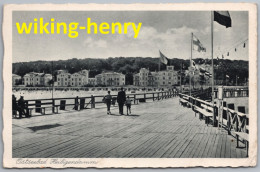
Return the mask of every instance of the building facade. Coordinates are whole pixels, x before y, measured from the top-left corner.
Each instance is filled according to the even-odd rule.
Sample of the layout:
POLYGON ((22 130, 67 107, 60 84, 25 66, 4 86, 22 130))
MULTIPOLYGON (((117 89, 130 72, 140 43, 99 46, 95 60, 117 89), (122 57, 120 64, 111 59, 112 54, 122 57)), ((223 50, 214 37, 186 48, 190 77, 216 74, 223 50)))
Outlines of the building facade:
POLYGON ((50 84, 50 80, 52 79, 52 75, 51 74, 39 73, 34 72, 30 72, 30 73, 25 74, 23 78, 24 85, 27 86, 49 86, 50 84))
POLYGON ((12 74, 12 84, 13 86, 17 85, 21 82, 22 78, 21 76, 14 74, 12 74))
POLYGON ((99 74, 95 76, 96 84, 96 85, 113 86, 121 86, 125 85, 125 75, 121 73, 113 72, 105 72, 100 74, 99 74))
POLYGON ((177 85, 179 82, 178 72, 174 70, 174 66, 167 66, 167 69, 164 71, 155 72, 151 72, 147 69, 143 68, 141 68, 139 73, 135 74, 133 79, 134 81, 134 85, 136 86, 140 86, 147 87, 145 86, 158 87, 167 87, 175 85, 177 85))
POLYGON ((82 70, 78 72, 71 74, 67 72, 69 71, 64 70, 61 70, 57 71, 57 86, 62 87, 66 87, 70 86, 75 87, 81 87, 88 84, 89 80, 88 81, 89 75, 89 71, 87 70, 82 70))
POLYGON ((70 81, 71 79, 71 74, 67 72, 69 71, 65 70, 58 70, 57 73, 57 86, 60 87, 66 87, 71 85, 70 81))

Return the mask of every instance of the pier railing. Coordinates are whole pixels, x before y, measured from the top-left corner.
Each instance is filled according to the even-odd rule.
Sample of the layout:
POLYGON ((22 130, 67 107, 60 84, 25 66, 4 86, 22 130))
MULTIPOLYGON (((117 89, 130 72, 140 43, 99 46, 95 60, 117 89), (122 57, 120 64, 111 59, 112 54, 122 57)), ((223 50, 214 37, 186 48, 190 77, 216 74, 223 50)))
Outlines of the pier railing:
MULTIPOLYGON (((96 95, 90 95, 92 96, 82 97, 71 97, 47 99, 35 99, 25 100, 26 107, 25 109, 27 114, 31 114, 34 109, 36 113, 40 113, 45 114, 46 109, 51 109, 52 113, 58 113, 59 110, 66 110, 69 108, 67 107, 72 107, 72 110, 81 110, 85 109, 94 108, 98 105, 104 104, 103 100, 104 96, 99 95, 95 96, 96 95)), ((178 96, 178 92, 174 90, 170 90, 168 91, 158 92, 136 93, 127 94, 133 102, 133 104, 137 104, 140 102, 145 102, 150 100, 153 101, 165 99, 174 97, 178 96)), ((115 105, 117 101, 117 95, 112 95, 112 105, 115 105)))
MULTIPOLYGON (((223 93, 223 98, 227 98, 244 97, 249 97, 249 92, 248 87, 240 88, 232 87, 234 88, 225 88, 224 86, 223 93)), ((211 88, 207 89, 201 90, 193 90, 191 91, 191 96, 196 97, 200 97, 200 99, 206 99, 210 100, 212 99, 211 97, 212 91, 211 93, 211 88)), ((216 98, 218 94, 218 89, 215 88, 214 91, 214 97, 216 98)), ((183 91, 182 94, 184 94, 189 95, 190 93, 189 91, 183 91)))
MULTIPOLYGON (((229 135, 233 134, 236 135, 237 139, 237 147, 239 147, 239 137, 243 139, 242 140, 245 144, 247 149, 247 153, 248 153, 249 131, 249 116, 250 115, 245 112, 245 107, 241 106, 237 106, 237 112, 233 103, 228 104, 224 101, 223 104, 218 105, 214 101, 214 105, 212 102, 205 101, 195 97, 180 93, 179 95, 180 99, 179 100, 181 105, 191 108, 195 112, 195 116, 198 112, 200 120, 205 118, 205 122, 208 126, 210 118, 212 121, 212 123, 214 127, 221 127, 227 130, 229 135)), ((244 90, 237 95, 245 96, 243 95, 249 92, 248 91, 244 90)))

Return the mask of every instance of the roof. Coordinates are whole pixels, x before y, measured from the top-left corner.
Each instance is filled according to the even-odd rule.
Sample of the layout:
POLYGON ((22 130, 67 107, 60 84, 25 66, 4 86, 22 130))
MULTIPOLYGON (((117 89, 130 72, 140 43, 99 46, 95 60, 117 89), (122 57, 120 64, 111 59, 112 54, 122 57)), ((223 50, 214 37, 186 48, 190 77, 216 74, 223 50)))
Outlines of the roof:
POLYGON ((12 77, 22 77, 16 74, 12 74, 12 77))

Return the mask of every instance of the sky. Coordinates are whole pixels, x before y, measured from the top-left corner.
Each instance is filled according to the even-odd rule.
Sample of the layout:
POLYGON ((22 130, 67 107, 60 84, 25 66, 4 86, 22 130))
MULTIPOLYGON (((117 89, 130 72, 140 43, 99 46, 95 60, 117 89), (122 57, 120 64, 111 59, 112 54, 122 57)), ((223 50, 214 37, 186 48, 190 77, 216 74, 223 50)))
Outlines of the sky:
MULTIPOLYGON (((170 59, 174 58, 189 59, 191 55, 191 32, 197 37, 206 49, 205 53, 194 51, 192 53, 192 58, 211 58, 211 12, 207 11, 113 11, 55 11, 36 11, 15 11, 13 14, 13 27, 12 31, 13 37, 13 62, 22 62, 42 60, 64 60, 74 58, 82 59, 87 58, 131 57, 159 57, 159 50, 170 59), (16 22, 23 23, 33 22, 34 18, 38 19, 42 17, 45 22, 50 22, 50 18, 54 18, 56 22, 63 22, 68 23, 75 22, 79 22, 79 25, 86 26, 87 18, 91 18, 91 21, 99 24, 103 22, 111 23, 114 22, 121 22, 122 24, 126 22, 142 23, 138 37, 134 38, 134 33, 131 29, 128 34, 109 34, 105 35, 101 34, 88 34, 83 30, 79 30, 79 36, 76 38, 69 38, 67 34, 54 34, 50 35, 42 34, 18 34, 16 26, 16 22)), ((219 24, 214 21, 214 58, 222 58, 222 53, 225 59, 238 60, 248 60, 248 41, 246 41, 248 37, 248 12, 244 11, 231 11, 232 27, 228 28, 219 24), (246 48, 242 47, 245 40, 246 48), (229 51, 229 56, 226 55, 229 51)))

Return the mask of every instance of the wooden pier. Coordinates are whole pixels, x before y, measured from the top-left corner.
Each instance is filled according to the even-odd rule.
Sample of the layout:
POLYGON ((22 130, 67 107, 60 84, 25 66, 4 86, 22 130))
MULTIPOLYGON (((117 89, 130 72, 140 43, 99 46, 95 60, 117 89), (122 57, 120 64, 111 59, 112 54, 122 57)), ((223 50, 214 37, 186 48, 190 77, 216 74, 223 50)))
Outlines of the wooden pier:
POLYGON ((112 158, 210 158, 246 158, 246 148, 236 148, 236 138, 223 129, 219 129, 210 125, 207 126, 204 121, 195 116, 192 109, 180 106, 178 96, 173 98, 150 102, 142 103, 132 106, 132 115, 128 116, 118 116, 118 107, 112 107, 112 115, 107 115, 105 108, 88 109, 80 111, 63 111, 58 114, 44 115, 34 116, 30 118, 18 119, 13 119, 13 134, 12 139, 13 153, 13 158, 112 158))

